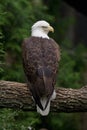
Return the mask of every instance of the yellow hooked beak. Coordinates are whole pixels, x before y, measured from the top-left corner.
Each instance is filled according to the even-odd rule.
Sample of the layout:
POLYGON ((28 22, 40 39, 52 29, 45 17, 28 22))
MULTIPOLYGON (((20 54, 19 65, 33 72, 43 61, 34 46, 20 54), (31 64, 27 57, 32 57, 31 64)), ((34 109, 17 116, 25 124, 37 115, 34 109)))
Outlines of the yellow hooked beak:
POLYGON ((54 32, 54 28, 52 26, 48 26, 48 30, 52 32, 54 32))

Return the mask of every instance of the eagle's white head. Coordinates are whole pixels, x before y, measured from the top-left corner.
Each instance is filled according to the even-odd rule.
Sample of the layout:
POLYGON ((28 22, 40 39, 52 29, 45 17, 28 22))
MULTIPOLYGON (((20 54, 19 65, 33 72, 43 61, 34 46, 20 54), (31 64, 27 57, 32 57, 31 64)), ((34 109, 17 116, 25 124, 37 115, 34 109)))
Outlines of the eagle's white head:
POLYGON ((39 21, 38 21, 35 23, 34 24, 32 27, 32 34, 30 35, 37 37, 48 38, 49 39, 48 35, 49 31, 55 32, 54 31, 54 30, 52 26, 49 26, 51 25, 47 22, 43 20, 39 21))

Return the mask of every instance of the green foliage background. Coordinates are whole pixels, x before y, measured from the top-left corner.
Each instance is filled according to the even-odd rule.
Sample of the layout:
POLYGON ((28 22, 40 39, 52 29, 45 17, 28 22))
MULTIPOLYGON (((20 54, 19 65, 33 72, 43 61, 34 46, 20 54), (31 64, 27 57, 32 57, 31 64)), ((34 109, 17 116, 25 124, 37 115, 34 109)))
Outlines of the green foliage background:
MULTIPOLYGON (((25 76, 23 70, 22 63, 21 50, 21 46, 23 39, 30 36, 31 30, 30 32, 31 27, 35 21, 43 19, 46 20, 51 23, 54 27, 56 31, 52 37, 56 39, 56 41, 60 43, 61 49, 61 59, 60 63, 58 76, 57 81, 57 86, 68 87, 77 88, 81 87, 84 82, 84 73, 86 70, 87 60, 84 55, 87 55, 87 48, 80 44, 79 45, 75 47, 72 43, 65 38, 65 40, 63 37, 66 31, 65 31, 72 22, 72 18, 68 17, 63 19, 61 19, 59 12, 57 13, 56 9, 58 10, 61 4, 60 0, 51 0, 48 7, 44 6, 44 5, 41 1, 29 0, 16 0, 18 1, 10 0, 3 0, 1 1, 0 2, 0 79, 3 80, 8 80, 12 81, 25 82, 25 76), (59 24, 58 25, 55 19, 56 19, 57 16, 59 20, 59 24)), ((43 125, 43 120, 40 116, 40 115, 35 112, 25 112, 17 110, 5 109, 1 109, 0 112, 0 130, 27 130, 27 127, 30 126, 35 127, 36 130, 38 130, 41 125, 43 125)), ((46 123, 46 127, 51 130, 65 130, 69 129, 74 130, 80 130, 79 127, 79 115, 69 114, 62 114, 52 113, 45 119, 46 123)))

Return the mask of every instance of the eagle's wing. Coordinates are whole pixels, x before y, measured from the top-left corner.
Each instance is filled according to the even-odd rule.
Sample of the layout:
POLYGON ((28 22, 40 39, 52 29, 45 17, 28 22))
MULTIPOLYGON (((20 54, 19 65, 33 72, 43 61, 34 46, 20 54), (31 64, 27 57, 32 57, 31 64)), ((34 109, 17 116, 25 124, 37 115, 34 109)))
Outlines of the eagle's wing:
POLYGON ((29 81, 31 85, 30 86, 30 91, 31 91, 33 96, 36 103, 42 110, 46 109, 48 103, 51 96, 52 96, 54 89, 54 88, 56 77, 58 66, 58 62, 60 59, 60 52, 59 47, 53 39, 49 39, 36 37, 32 37, 28 39, 26 39, 23 43, 22 48, 23 60, 24 70, 28 80, 29 81), (43 107, 42 102, 43 98, 47 98, 47 100, 44 106, 43 107))

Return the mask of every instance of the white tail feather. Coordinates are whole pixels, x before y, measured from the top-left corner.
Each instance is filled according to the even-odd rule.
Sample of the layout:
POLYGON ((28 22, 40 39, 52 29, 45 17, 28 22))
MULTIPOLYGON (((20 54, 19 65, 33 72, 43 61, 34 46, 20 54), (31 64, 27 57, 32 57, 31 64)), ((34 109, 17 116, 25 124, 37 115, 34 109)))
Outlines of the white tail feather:
MULTIPOLYGON (((38 106, 37 104, 37 112, 41 114, 43 116, 45 116, 49 114, 50 108, 50 101, 56 98, 56 94, 55 89, 51 97, 45 110, 41 110, 38 106)), ((43 107, 44 109, 46 104, 46 103, 48 99, 46 98, 42 98, 40 101, 43 107)))
POLYGON ((56 93, 54 89, 52 96, 51 95, 51 100, 54 100, 56 97, 56 93))
MULTIPOLYGON (((49 101, 47 106, 45 110, 42 111, 37 105, 37 112, 41 114, 43 116, 45 116, 49 114, 50 108, 50 101, 49 101)), ((41 101, 41 103, 44 109, 47 99, 46 101, 42 100, 44 101, 41 101)))

